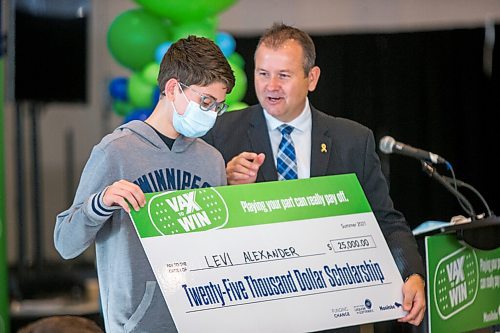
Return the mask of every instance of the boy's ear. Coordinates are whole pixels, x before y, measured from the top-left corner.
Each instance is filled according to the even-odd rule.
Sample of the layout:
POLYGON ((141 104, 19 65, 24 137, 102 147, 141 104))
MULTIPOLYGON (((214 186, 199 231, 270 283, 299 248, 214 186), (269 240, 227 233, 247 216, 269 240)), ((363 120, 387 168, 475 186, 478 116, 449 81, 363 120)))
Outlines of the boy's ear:
POLYGON ((173 78, 172 78, 168 80, 165 85, 164 92, 166 97, 169 101, 173 101, 174 100, 175 92, 176 89, 179 89, 177 79, 173 78))

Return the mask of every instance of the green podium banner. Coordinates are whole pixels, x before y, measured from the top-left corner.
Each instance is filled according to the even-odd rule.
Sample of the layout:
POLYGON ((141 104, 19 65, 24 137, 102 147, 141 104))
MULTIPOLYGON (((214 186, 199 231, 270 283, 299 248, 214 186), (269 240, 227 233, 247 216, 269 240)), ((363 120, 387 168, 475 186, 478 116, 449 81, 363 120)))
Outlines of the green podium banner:
POLYGON ((429 317, 429 332, 464 332, 476 329, 500 324, 500 249, 484 251, 469 247, 458 242, 455 235, 434 235, 425 238, 426 248, 429 317))

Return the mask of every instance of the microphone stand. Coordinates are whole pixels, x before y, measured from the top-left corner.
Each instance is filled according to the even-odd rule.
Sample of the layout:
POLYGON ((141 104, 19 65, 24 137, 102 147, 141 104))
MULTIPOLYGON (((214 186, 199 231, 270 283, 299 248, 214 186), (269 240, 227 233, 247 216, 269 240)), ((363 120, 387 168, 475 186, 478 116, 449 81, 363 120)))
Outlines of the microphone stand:
MULTIPOLYGON (((462 244, 478 249, 486 251, 497 249, 500 247, 500 219, 493 214, 483 199, 482 199, 487 209, 489 215, 487 218, 476 220, 477 216, 471 204, 455 187, 450 184, 450 178, 439 174, 433 166, 422 160, 422 167, 424 172, 444 186, 450 192, 456 196, 460 203, 466 205, 461 207, 471 216, 471 223, 459 224, 452 225, 441 229, 441 233, 454 233, 458 241, 462 244), (472 223, 472 222, 477 221, 481 223, 472 223)), ((466 183, 457 183, 461 186, 469 188, 466 183)))
POLYGON ((475 189, 472 185, 466 183, 460 180, 445 176, 442 176, 447 182, 451 184, 455 184, 460 187, 464 187, 470 190, 471 191, 480 199, 484 206, 486 210, 488 217, 493 217, 494 215, 489 206, 484 198, 479 192, 479 191, 475 189))
POLYGON ((472 221, 476 220, 476 214, 472 206, 468 200, 456 189, 452 186, 449 183, 446 179, 437 172, 435 168, 425 161, 421 160, 422 170, 430 177, 434 179, 446 188, 450 192, 456 197, 457 197, 459 201, 466 205, 466 211, 470 216, 472 221))

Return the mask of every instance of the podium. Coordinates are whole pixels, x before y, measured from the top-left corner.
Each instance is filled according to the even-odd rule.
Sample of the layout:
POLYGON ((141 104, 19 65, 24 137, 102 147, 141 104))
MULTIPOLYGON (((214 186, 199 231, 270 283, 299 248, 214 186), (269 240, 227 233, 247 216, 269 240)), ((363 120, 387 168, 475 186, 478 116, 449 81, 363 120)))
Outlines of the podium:
POLYGON ((396 142, 392 137, 381 138, 379 149, 387 155, 394 152, 412 157, 420 160, 423 172, 443 186, 447 191, 454 195, 469 219, 463 219, 469 223, 455 223, 437 222, 439 226, 426 229, 427 225, 435 221, 422 224, 413 231, 421 256, 425 258, 427 282, 427 311, 422 325, 418 328, 420 332, 500 332, 500 218, 494 215, 487 202, 473 186, 456 178, 451 163, 438 155, 396 142), (476 196, 481 201, 485 214, 478 214, 475 208, 459 188, 465 188, 476 196), (438 173, 436 165, 446 166, 452 177, 445 176, 438 173))
POLYGON ((426 263, 427 287, 427 309, 426 319, 422 329, 426 332, 494 332, 493 327, 497 328, 500 323, 500 217, 492 216, 484 219, 474 220, 468 223, 444 226, 416 235, 416 239, 426 263))

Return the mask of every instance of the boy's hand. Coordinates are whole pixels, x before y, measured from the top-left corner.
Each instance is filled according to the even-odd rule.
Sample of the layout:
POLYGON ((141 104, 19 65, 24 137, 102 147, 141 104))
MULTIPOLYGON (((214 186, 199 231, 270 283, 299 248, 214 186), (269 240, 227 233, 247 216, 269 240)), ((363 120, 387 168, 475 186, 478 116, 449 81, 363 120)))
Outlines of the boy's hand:
POLYGON ((107 188, 103 196, 103 203, 108 206, 121 206, 127 213, 131 213, 130 212, 129 204, 137 211, 145 205, 146 201, 145 196, 143 192, 139 186, 135 184, 125 180, 119 180, 107 188))
POLYGON ((259 154, 251 152, 243 152, 238 155, 228 162, 226 169, 226 173, 228 184, 233 185, 254 183, 257 177, 257 173, 260 167, 263 163, 265 159, 265 155, 262 153, 259 154))

